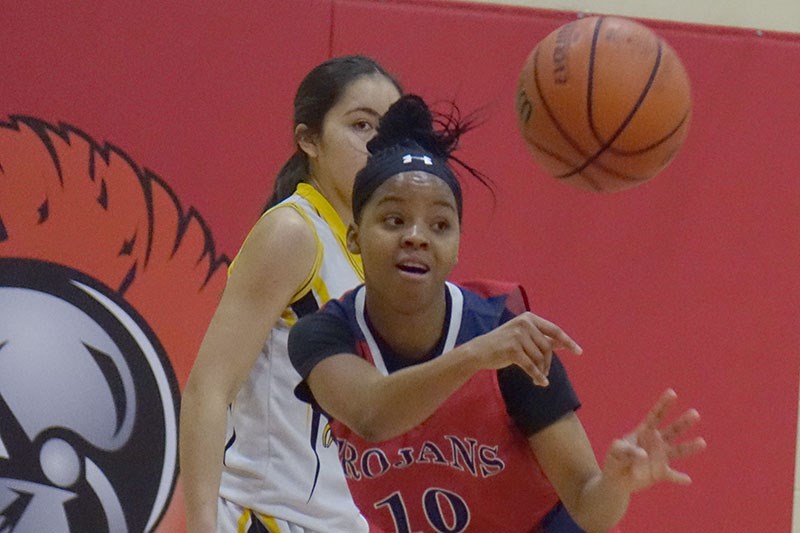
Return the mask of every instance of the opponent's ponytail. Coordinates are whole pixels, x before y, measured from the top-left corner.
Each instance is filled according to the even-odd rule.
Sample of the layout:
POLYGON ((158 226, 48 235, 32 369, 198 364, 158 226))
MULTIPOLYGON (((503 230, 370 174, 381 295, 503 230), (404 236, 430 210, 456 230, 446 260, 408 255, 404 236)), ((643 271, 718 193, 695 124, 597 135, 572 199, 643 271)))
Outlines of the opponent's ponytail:
MULTIPOLYGON (((397 80, 373 59, 359 55, 349 55, 330 59, 311 70, 299 85, 294 101, 294 130, 301 124, 305 125, 309 134, 320 134, 325 116, 338 102, 349 86, 358 79, 365 76, 380 75, 386 77, 402 94, 402 88, 397 80)), ((264 209, 268 209, 291 195, 299 184, 308 178, 310 169, 307 155, 296 144, 296 150, 279 171, 275 179, 272 193, 264 209)))

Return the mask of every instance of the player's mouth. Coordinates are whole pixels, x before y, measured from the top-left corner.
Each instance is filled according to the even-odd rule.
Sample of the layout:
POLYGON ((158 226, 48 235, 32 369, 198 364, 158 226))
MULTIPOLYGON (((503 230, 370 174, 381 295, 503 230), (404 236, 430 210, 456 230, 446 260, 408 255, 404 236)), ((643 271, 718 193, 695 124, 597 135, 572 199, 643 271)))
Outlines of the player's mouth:
POLYGON ((396 267, 402 272, 410 276, 417 277, 423 276, 429 272, 430 268, 425 264, 421 262, 415 261, 404 261, 397 263, 396 267))

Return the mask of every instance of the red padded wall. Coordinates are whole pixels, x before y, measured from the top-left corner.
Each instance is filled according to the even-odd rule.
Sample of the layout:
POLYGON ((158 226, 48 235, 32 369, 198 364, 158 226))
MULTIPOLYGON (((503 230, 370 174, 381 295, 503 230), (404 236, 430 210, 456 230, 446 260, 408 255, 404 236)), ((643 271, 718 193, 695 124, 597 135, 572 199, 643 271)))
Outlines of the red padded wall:
POLYGON ((292 100, 295 88, 308 69, 329 56, 330 6, 328 1, 306 0, 287 2, 246 1, 234 7, 220 3, 93 1, 58 3, 34 0, 22 3, 5 3, 2 11, 0 100, 3 115, 26 114, 54 123, 63 121, 85 131, 96 139, 119 146, 141 165, 165 177, 184 204, 198 206, 227 253, 237 248, 269 194, 274 173, 292 151, 292 100))

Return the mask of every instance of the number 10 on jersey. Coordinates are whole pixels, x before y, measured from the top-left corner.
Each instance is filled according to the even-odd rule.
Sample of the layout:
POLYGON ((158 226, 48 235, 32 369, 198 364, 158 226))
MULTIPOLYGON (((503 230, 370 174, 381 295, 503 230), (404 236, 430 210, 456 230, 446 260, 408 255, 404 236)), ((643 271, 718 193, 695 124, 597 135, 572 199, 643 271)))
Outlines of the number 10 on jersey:
MULTIPOLYGON (((460 533, 466 530, 470 520, 470 513, 467 504, 459 495, 441 488, 432 487, 426 490, 419 502, 429 525, 438 533, 460 533)), ((375 509, 386 508, 391 513, 397 533, 417 533, 410 523, 406 503, 399 492, 395 492, 374 504, 375 509)))

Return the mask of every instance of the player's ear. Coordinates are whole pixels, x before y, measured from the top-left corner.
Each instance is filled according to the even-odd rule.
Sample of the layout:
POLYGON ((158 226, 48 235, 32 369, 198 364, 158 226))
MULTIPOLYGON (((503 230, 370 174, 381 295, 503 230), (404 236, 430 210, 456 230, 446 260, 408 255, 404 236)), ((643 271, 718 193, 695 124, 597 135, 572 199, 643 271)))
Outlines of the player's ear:
POLYGON ((296 126, 294 133, 295 141, 303 152, 310 158, 316 158, 318 154, 316 135, 312 134, 307 125, 302 123, 296 126))
POLYGON ((360 246, 358 242, 358 227, 355 223, 351 223, 348 227, 346 238, 347 247, 350 252, 354 254, 360 254, 360 246))

